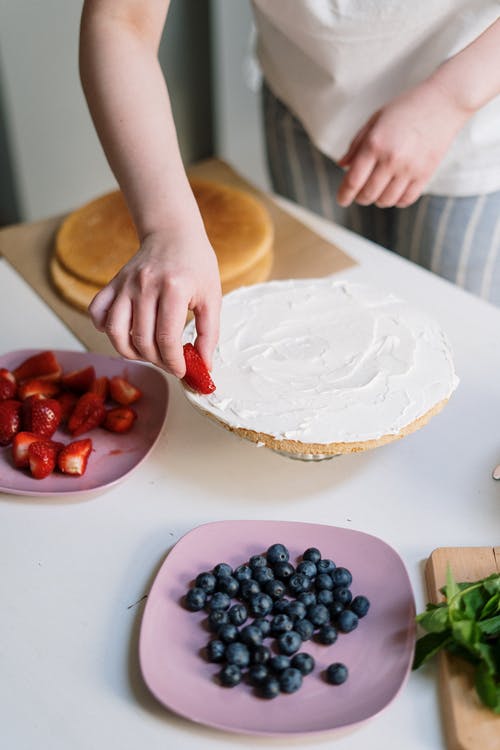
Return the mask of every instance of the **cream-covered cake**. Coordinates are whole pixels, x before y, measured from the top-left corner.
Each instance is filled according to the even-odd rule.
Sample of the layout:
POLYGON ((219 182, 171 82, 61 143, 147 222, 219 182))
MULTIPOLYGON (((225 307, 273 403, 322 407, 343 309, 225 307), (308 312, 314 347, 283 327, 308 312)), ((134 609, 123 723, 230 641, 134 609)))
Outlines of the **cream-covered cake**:
MULTIPOLYGON (((397 297, 363 285, 328 278, 277 281, 241 288, 223 298, 220 336, 213 363, 212 376, 217 388, 211 395, 201 395, 186 389, 187 398, 199 409, 242 437, 295 456, 316 458, 372 448, 401 437, 422 426, 443 407, 458 384, 449 344, 443 332, 435 322, 397 297)), ((185 341, 194 341, 194 322, 186 327, 185 341)))

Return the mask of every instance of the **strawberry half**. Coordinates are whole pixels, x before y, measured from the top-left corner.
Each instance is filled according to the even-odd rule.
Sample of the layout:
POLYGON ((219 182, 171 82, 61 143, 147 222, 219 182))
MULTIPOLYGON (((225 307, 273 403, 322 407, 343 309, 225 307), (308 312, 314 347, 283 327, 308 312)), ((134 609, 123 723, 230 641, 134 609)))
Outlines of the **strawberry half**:
POLYGON ((67 391, 62 393, 57 399, 61 407, 61 423, 67 422, 76 404, 78 397, 76 393, 71 392, 67 391))
POLYGON ((89 456, 92 450, 92 441, 89 437, 78 441, 75 441, 65 446, 58 455, 57 464, 60 471, 66 474, 81 476, 85 472, 89 456))
POLYGON ((183 348, 186 367, 186 373, 183 380, 190 388, 202 394, 208 394, 215 391, 216 387, 204 362, 199 353, 191 343, 186 343, 183 348))
POLYGON ((89 390, 89 391, 98 395, 105 401, 107 399, 109 390, 109 378, 105 376, 97 377, 89 390))
POLYGON ((26 426, 29 430, 42 437, 46 438, 50 438, 54 433, 61 422, 61 407, 59 403, 56 399, 48 399, 43 398, 39 399, 34 399, 31 403, 31 424, 26 426))
POLYGON ((115 376, 110 379, 109 385, 111 398, 119 404, 127 406, 135 402, 141 398, 142 394, 141 390, 136 387, 122 377, 115 376))
POLYGON ((30 380, 25 380, 18 386, 18 398, 22 400, 38 394, 46 397, 50 397, 58 394, 60 389, 57 383, 49 380, 39 379, 28 379, 30 380))
POLYGON ((17 383, 15 378, 12 372, 5 368, 0 368, 0 400, 14 399, 16 395, 17 383))
POLYGON ((64 388, 79 393, 84 393, 92 388, 96 375, 94 366, 87 366, 89 367, 82 368, 63 375, 61 379, 61 383, 64 388))
POLYGON ((40 378, 51 380, 58 380, 61 374, 61 367, 52 351, 43 351, 28 358, 21 363, 13 372, 17 382, 20 382, 27 379, 40 378))
POLYGON ((19 401, 12 399, 8 399, 6 400, 0 401, 0 446, 5 446, 9 444, 20 429, 21 425, 21 409, 22 405, 19 401))
POLYGON ((127 406, 123 406, 110 409, 107 412, 102 426, 109 431, 117 433, 124 433, 131 429, 137 416, 134 410, 127 406))
POLYGON ((106 415, 106 411, 103 400, 100 396, 94 393, 89 392, 82 395, 78 400, 68 421, 68 428, 73 436, 78 436, 100 425, 103 421, 106 415))
POLYGON ((30 432, 22 431, 16 434, 12 442, 12 456, 15 467, 22 468, 29 466, 28 450, 30 445, 34 442, 40 442, 40 436, 30 432))
POLYGON ((28 458, 29 466, 32 476, 37 479, 43 479, 52 473, 56 466, 58 453, 62 450, 63 444, 48 440, 38 440, 30 444, 28 448, 28 458))

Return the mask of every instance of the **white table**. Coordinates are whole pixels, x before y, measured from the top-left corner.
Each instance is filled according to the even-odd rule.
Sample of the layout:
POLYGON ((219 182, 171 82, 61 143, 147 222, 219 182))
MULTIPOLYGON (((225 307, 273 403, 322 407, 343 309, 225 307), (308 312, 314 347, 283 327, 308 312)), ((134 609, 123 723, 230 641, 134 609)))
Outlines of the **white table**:
MULTIPOLYGON (((450 336, 461 383, 444 412, 415 434, 378 450, 312 465, 293 461, 238 440, 199 415, 189 406, 176 382, 170 379, 170 405, 165 431, 149 459, 125 482, 93 498, 45 501, 0 495, 0 742, 7 750, 89 750, 116 747, 120 750, 243 747, 269 748, 286 745, 284 740, 266 740, 224 733, 195 725, 164 710, 149 694, 139 673, 137 642, 144 602, 137 604, 149 587, 169 547, 190 528, 211 520, 255 518, 313 521, 358 529, 381 537, 401 554, 410 575, 419 611, 424 606, 423 562, 436 546, 483 546, 499 544, 500 486, 491 479, 491 470, 500 460, 500 311, 409 263, 340 228, 297 210, 298 214, 356 258, 360 265, 342 274, 346 279, 366 281, 397 293, 434 316, 450 336)), ((329 735, 285 741, 302 749, 333 745, 339 750, 391 747, 412 750, 444 747, 433 666, 412 674, 402 692, 383 713, 346 736, 329 735)), ((1 350, 34 347, 82 349, 77 340, 4 261, 0 261, 1 350)))

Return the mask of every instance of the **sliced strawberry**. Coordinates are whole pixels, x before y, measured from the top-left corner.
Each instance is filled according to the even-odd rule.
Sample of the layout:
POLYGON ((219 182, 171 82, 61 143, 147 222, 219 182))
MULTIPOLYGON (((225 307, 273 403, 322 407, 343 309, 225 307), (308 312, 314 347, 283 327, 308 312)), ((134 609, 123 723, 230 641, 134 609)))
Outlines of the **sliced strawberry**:
POLYGON ((61 407, 59 403, 56 399, 37 399, 33 398, 31 405, 31 423, 28 430, 45 438, 50 438, 54 433, 61 422, 61 407))
POLYGON ((66 474, 81 476, 85 472, 89 456, 92 450, 92 441, 89 437, 81 440, 75 441, 65 446, 58 455, 57 464, 60 471, 66 474))
POLYGON ((214 392, 216 387, 204 362, 200 355, 192 344, 188 343, 183 346, 186 368, 186 373, 183 379, 186 384, 194 390, 202 394, 208 394, 214 392))
POLYGON ((68 421, 68 427, 73 436, 78 436, 100 425, 103 421, 106 415, 103 399, 95 393, 88 392, 82 395, 78 400, 68 421))
POLYGON ((16 467, 19 468, 27 467, 29 465, 28 450, 29 446, 34 442, 40 442, 40 436, 30 432, 22 431, 16 434, 12 442, 12 452, 13 462, 16 467))
POLYGON ((0 368, 0 400, 14 399, 16 395, 17 383, 13 373, 5 368, 0 368))
POLYGON ((61 367, 52 351, 43 351, 26 359, 13 371, 13 373, 18 383, 26 379, 41 378, 49 380, 58 380, 61 374, 61 367))
POLYGON ((96 375, 94 366, 87 366, 87 367, 73 371, 62 376, 61 381, 62 386, 67 389, 79 393, 84 393, 92 388, 96 375))
POLYGON ((62 393, 57 399, 61 407, 61 423, 66 423, 68 420, 76 404, 78 397, 76 393, 71 392, 67 391, 62 393))
POLYGON ((9 444, 15 435, 21 428, 21 402, 13 399, 8 399, 6 400, 0 401, 0 446, 5 446, 9 444))
POLYGON ((123 377, 115 376, 110 379, 110 395, 113 400, 122 405, 130 405, 142 397, 142 391, 133 385, 123 377))
POLYGON ((53 381, 41 379, 28 379, 30 380, 25 380, 18 386, 18 396, 22 401, 31 396, 39 394, 45 397, 50 397, 58 394, 60 390, 59 385, 53 381))
POLYGON ((58 453, 64 448, 63 444, 49 440, 38 440, 30 444, 28 448, 28 459, 30 471, 34 478, 39 479, 43 479, 53 472, 56 466, 58 453))
POLYGON ((132 427, 137 415, 134 410, 126 406, 116 407, 108 410, 102 426, 106 429, 112 432, 119 433, 127 432, 132 427))
POLYGON ((102 376, 97 378, 89 389, 89 391, 98 395, 102 397, 103 401, 107 399, 109 391, 109 378, 105 376, 102 376))

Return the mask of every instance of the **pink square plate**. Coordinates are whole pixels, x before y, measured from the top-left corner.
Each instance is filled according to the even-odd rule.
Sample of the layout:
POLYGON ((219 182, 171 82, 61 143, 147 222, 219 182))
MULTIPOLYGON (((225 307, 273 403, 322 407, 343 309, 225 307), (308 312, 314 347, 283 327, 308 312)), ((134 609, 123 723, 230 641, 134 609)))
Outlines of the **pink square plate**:
POLYGON ((182 537, 169 553, 156 578, 148 597, 141 628, 139 647, 140 664, 146 684, 159 701, 173 711, 196 722, 227 731, 254 735, 283 736, 328 732, 354 727, 380 712, 392 701, 405 682, 411 667, 415 641, 415 604, 409 579, 402 560, 393 548, 374 536, 354 530, 310 523, 248 520, 216 522, 197 527, 182 537), (339 566, 347 567, 353 574, 352 593, 366 595, 372 603, 368 615, 360 620, 358 628, 349 634, 340 634, 335 644, 326 647, 309 639, 300 649, 313 655, 316 662, 315 670, 307 676, 298 692, 267 700, 259 697, 244 683, 232 688, 220 687, 215 677, 221 666, 202 659, 201 650, 212 636, 205 625, 206 612, 188 612, 181 604, 182 598, 198 573, 212 568, 220 561, 235 567, 277 542, 287 545, 294 565, 304 549, 314 546, 339 566), (329 664, 339 661, 349 668, 349 677, 343 685, 333 687, 324 680, 324 671, 329 664))
MULTIPOLYGON (((129 433, 117 434, 98 428, 80 437, 91 437, 94 449, 90 457, 85 475, 78 477, 72 477, 56 472, 41 480, 34 479, 27 470, 20 470, 13 466, 10 446, 0 448, 0 492, 22 495, 37 496, 71 495, 96 491, 109 487, 123 479, 145 459, 155 444, 160 434, 166 418, 168 401, 168 387, 166 379, 159 370, 141 363, 88 352, 54 350, 54 354, 60 363, 64 373, 93 365, 97 376, 124 376, 143 392, 143 397, 132 406, 138 417, 129 433)), ((0 368, 15 369, 23 360, 40 351, 39 349, 27 349, 8 352, 0 357, 0 368)), ((64 428, 57 431, 53 438, 67 444, 72 440, 71 436, 64 428)))

